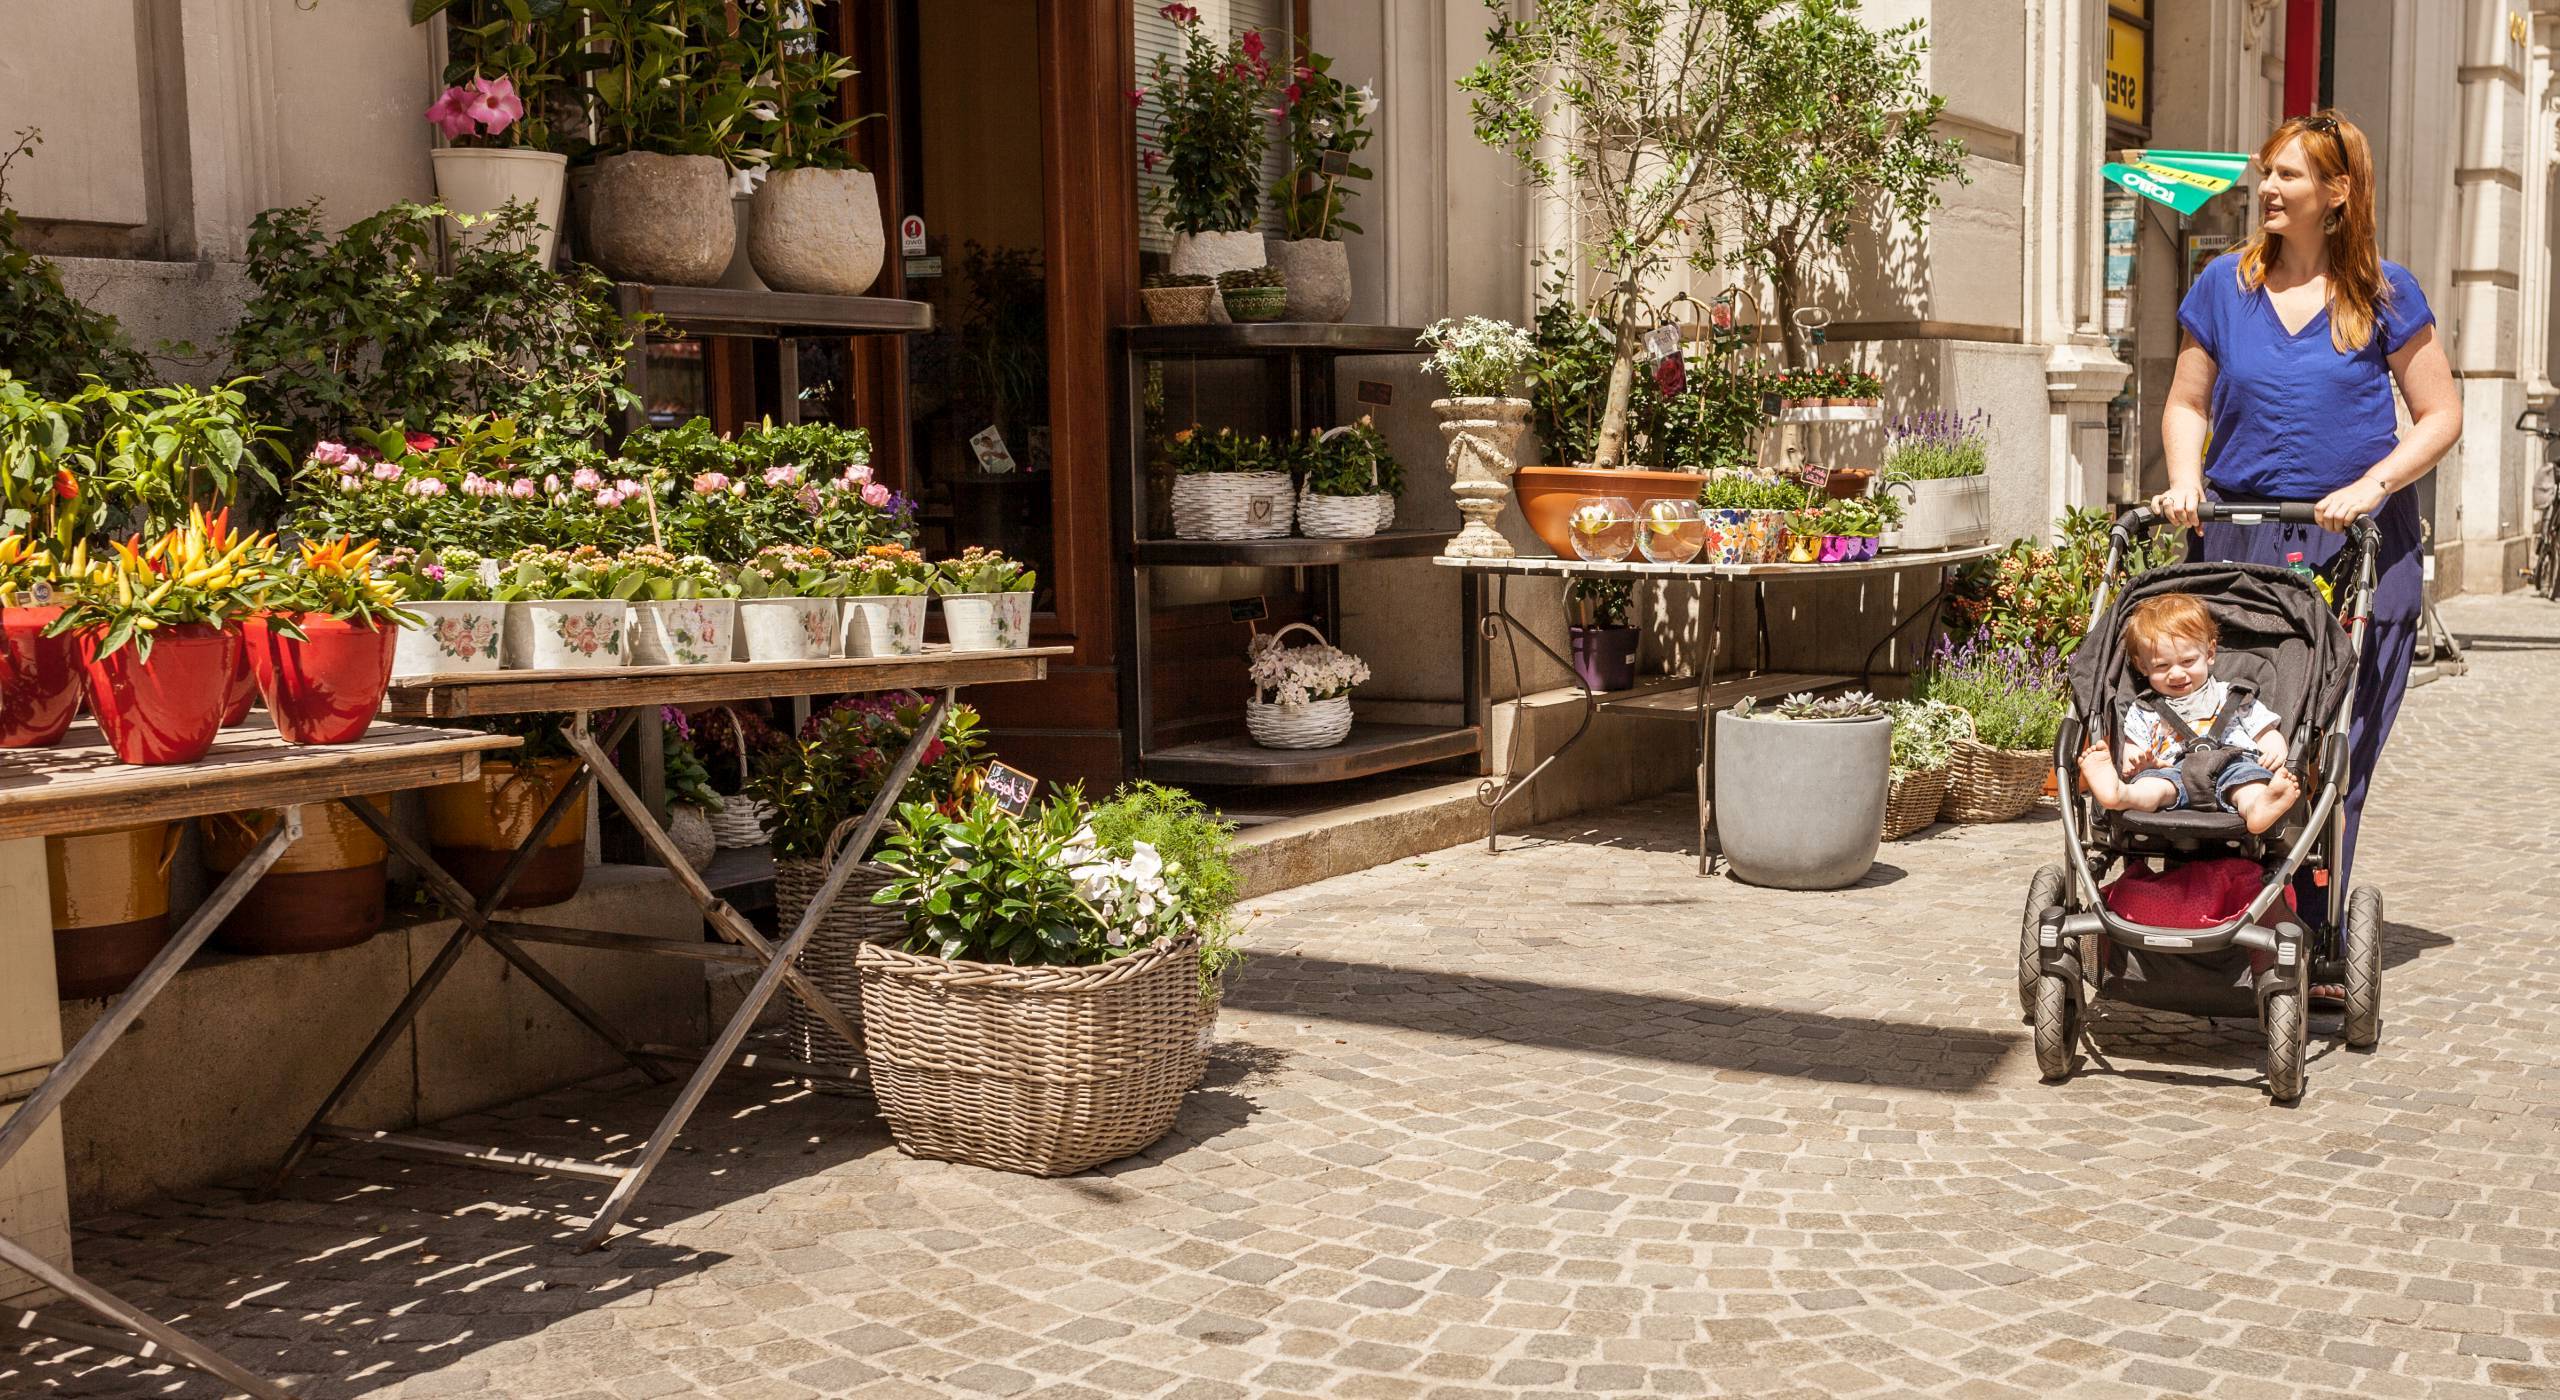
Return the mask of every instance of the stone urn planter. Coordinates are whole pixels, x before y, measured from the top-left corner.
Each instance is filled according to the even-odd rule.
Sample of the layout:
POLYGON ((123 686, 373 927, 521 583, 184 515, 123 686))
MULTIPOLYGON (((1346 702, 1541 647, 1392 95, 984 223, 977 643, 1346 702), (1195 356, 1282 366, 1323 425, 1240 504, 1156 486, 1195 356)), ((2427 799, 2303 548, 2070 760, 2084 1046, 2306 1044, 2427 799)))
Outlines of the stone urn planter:
POLYGON ((1849 719, 1785 719, 1727 712, 1715 716, 1714 815, 1720 844, 1737 880, 1781 889, 1822 890, 1842 888, 1862 878, 1872 866, 1880 843, 1890 778, 1891 718, 1881 715, 1849 719))
POLYGON ((581 191, 589 207, 579 223, 586 234, 585 256, 617 280, 660 285, 709 286, 719 283, 735 252, 736 229, 727 167, 716 157, 629 152, 602 158, 581 191))
POLYGON ((769 173, 753 194, 748 254, 757 276, 775 291, 851 296, 864 295, 878 278, 885 256, 885 227, 874 176, 866 170, 798 168, 769 173))
POLYGON ((1518 439, 1525 430, 1530 401, 1516 398, 1457 398, 1434 401, 1433 408, 1441 416, 1440 428, 1448 443, 1447 460, 1464 525, 1443 548, 1442 555, 1454 558, 1511 558, 1516 550, 1494 525, 1510 492, 1509 480, 1515 468, 1513 453, 1518 439))
POLYGON ((1346 245, 1339 240, 1321 239, 1284 240, 1275 238, 1266 240, 1267 263, 1282 270, 1286 280, 1286 303, 1281 319, 1292 322, 1341 322, 1351 308, 1351 282, 1346 245))
MULTIPOLYGON (((540 266, 550 267, 561 217, 568 159, 562 154, 515 148, 437 148, 430 153, 438 202, 453 215, 478 217, 497 214, 509 201, 532 206, 537 222, 529 249, 540 266)), ((465 229, 457 219, 443 220, 448 239, 458 247, 471 246, 490 236, 485 223, 465 229)))

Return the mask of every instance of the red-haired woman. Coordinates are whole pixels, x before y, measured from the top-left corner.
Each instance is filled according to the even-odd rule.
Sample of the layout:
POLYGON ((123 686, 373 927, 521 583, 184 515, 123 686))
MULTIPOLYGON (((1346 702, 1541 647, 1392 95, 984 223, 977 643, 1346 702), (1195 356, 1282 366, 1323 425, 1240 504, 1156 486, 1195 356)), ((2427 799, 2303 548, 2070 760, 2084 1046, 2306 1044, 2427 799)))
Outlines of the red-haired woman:
POLYGON ((2203 528, 2199 558, 2284 564, 2292 554, 2318 567, 2342 545, 2345 524, 2370 513, 2380 528, 2379 586, 2358 681, 2343 863, 2353 850, 2370 775, 2403 699, 2422 601, 2418 510, 2407 488, 2436 465, 2460 437, 2461 401, 2426 298, 2407 269, 2381 259, 2375 241, 2373 161, 2363 132, 2331 110, 2286 120, 2258 151, 2260 231, 2246 245, 2203 268, 2179 310, 2185 337, 2161 424, 2169 485, 2153 503, 2174 522, 2192 528, 2207 494, 2314 504, 2319 526, 2214 524, 2203 528), (2414 421, 2400 433, 2392 392, 2395 381, 2414 421))

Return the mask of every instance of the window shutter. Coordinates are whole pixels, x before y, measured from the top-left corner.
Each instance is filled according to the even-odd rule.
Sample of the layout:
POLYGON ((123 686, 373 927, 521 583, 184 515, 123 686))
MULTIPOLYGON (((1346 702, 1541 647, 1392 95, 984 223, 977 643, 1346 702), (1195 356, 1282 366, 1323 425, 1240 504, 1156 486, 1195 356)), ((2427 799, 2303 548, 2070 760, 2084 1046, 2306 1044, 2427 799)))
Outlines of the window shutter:
MULTIPOLYGON (((1201 14, 1205 33, 1229 37, 1257 27, 1264 32, 1276 68, 1286 63, 1294 52, 1288 0, 1189 0, 1201 14)), ((1151 88, 1154 60, 1160 55, 1178 63, 1184 48, 1181 28, 1162 17, 1159 4, 1141 0, 1134 13, 1137 86, 1151 88)), ((1163 169, 1150 173, 1141 166, 1138 177, 1140 245, 1143 252, 1169 253, 1172 238, 1162 223, 1161 205, 1170 183, 1163 169)), ((1161 125, 1153 95, 1137 113, 1137 137, 1143 149, 1160 148, 1161 125)), ((1264 153, 1261 183, 1266 191, 1287 166, 1286 150, 1276 138, 1276 125, 1264 153)), ((1267 233, 1279 231, 1278 213, 1265 198, 1261 226, 1267 233)))

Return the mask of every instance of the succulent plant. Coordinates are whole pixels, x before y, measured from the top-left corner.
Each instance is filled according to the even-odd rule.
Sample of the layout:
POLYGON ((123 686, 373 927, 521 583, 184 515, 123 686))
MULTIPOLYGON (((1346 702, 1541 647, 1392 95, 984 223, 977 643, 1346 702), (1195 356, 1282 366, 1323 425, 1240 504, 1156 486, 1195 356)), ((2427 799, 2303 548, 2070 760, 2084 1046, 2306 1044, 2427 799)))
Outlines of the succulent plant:
POLYGON ((1884 703, 1868 692, 1862 690, 1819 696, 1806 692, 1788 695, 1764 712, 1755 697, 1747 698, 1734 706, 1731 712, 1738 718, 1771 718, 1783 720, 1845 720, 1883 717, 1889 713, 1884 703))
POLYGON ((1142 281, 1144 289, 1162 289, 1208 287, 1217 285, 1217 279, 1207 274, 1158 272, 1147 274, 1142 281))
POLYGON ((1224 292, 1260 288, 1285 288, 1286 282, 1285 275, 1281 268, 1266 265, 1262 267, 1235 269, 1218 274, 1217 283, 1224 292))

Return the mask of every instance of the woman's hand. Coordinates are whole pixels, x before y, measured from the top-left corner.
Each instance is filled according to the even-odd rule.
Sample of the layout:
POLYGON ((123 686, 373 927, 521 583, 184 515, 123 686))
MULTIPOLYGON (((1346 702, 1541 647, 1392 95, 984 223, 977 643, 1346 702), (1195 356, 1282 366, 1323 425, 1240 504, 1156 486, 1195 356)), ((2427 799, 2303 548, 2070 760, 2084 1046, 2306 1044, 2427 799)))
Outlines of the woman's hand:
POLYGON ((2324 529, 2342 533, 2355 519, 2371 514, 2378 509, 2389 494, 2382 486, 2368 479, 2361 479, 2331 493, 2314 506, 2315 521, 2324 529))
POLYGON ((2197 527, 2201 508, 2205 498, 2202 486, 2175 484, 2152 497, 2151 507, 2178 528, 2191 530, 2197 527))

